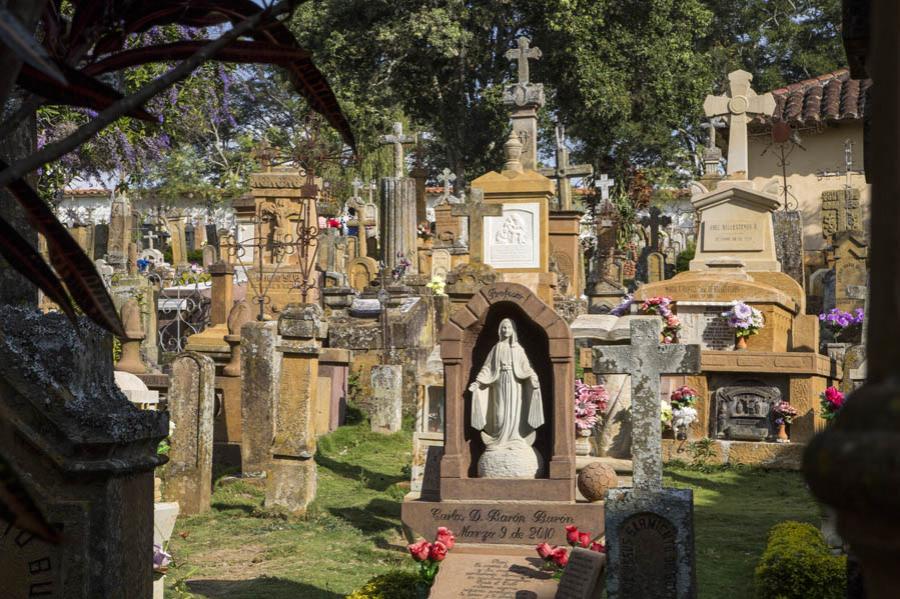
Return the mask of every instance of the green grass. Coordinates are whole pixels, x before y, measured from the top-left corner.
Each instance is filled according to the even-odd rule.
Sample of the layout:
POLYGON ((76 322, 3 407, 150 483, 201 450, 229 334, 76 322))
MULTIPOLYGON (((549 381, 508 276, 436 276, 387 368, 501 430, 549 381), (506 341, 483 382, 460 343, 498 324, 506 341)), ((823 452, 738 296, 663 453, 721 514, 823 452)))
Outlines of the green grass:
MULTIPOLYGON (((399 518, 403 489, 396 484, 407 480, 412 445, 410 432, 387 436, 370 433, 364 425, 344 427, 319 440, 319 485, 317 498, 305 519, 287 518, 283 513, 262 507, 264 489, 256 483, 231 479, 219 480, 212 498, 213 509, 204 515, 179 519, 169 549, 177 561, 167 578, 167 598, 252 599, 339 599, 372 577, 394 568, 413 568, 407 556, 399 518)), ((702 472, 681 467, 666 469, 666 485, 694 488, 697 572, 701 599, 753 599, 753 570, 763 550, 769 529, 778 522, 789 519, 818 523, 819 514, 798 473, 734 468, 702 472)))

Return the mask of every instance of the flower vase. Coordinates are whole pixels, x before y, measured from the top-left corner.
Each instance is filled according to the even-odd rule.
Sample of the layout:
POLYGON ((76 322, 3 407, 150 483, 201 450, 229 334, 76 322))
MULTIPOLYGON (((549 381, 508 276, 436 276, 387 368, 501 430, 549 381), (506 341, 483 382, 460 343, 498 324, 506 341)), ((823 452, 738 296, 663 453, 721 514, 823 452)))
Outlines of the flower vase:
POLYGON ((428 583, 423 581, 418 581, 416 589, 416 599, 428 599, 430 592, 431 587, 428 583))
POLYGON ((790 441, 789 437, 786 430, 786 426, 785 422, 778 425, 777 436, 776 441, 779 443, 789 443, 790 441))
POLYGON ((735 344, 735 350, 747 350, 747 338, 744 336, 737 336, 735 344))
POLYGON ((591 453, 591 447, 590 440, 591 430, 579 431, 576 436, 575 449, 576 456, 589 456, 591 453))

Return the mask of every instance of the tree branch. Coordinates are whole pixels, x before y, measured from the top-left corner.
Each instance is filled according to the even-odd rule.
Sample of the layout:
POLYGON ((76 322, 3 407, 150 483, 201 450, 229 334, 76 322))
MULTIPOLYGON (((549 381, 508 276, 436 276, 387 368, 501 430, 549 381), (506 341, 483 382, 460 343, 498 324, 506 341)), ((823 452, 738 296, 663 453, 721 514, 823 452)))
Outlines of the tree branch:
POLYGON ((189 76, 199 65, 208 60, 233 41, 252 30, 268 19, 289 11, 291 6, 290 0, 286 0, 237 24, 217 39, 204 47, 170 71, 144 86, 136 92, 119 100, 100 113, 95 119, 84 125, 62 140, 47 145, 42 149, 14 163, 0 173, 0 186, 4 187, 47 163, 67 154, 86 142, 103 129, 130 111, 139 107, 164 90, 189 76))

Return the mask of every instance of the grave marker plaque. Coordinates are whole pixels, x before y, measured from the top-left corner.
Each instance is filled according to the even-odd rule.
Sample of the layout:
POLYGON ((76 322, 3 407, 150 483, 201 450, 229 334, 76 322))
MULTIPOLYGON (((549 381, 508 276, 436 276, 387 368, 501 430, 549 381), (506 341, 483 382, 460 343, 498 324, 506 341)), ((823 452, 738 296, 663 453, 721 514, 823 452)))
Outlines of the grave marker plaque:
POLYGON ((457 545, 443 562, 430 594, 430 599, 554 599, 558 584, 549 573, 540 569, 542 561, 531 548, 505 548, 495 551, 488 548, 474 548, 457 545))
POLYGON ((575 547, 570 553, 568 562, 562 575, 555 599, 592 599, 600 597, 601 590, 599 584, 605 561, 605 555, 591 550, 575 547))
POLYGON ((628 517, 620 526, 621 591, 625 596, 638 597, 646 599, 663 599, 677 596, 676 563, 677 556, 676 543, 676 529, 667 519, 655 513, 640 513, 628 517))

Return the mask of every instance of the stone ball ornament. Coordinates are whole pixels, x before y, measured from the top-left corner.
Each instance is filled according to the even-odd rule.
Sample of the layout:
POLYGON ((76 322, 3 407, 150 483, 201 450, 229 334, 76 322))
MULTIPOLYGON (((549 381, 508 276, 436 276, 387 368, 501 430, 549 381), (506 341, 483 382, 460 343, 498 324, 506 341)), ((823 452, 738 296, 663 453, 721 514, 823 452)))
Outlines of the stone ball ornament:
POLYGON ((579 490, 586 499, 591 502, 602 501, 605 497, 607 490, 618 487, 618 479, 614 468, 607 464, 599 462, 593 462, 584 467, 578 474, 577 481, 577 485, 579 490))

